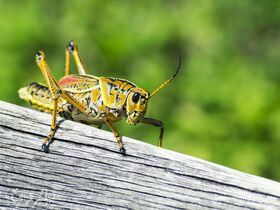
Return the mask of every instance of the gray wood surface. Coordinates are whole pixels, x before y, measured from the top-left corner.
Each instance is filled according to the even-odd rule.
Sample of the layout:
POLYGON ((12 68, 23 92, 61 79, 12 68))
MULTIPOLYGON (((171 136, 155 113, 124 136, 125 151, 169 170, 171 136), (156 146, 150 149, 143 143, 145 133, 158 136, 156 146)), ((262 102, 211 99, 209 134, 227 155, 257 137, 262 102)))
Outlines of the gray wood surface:
POLYGON ((192 157, 174 152, 128 138, 124 137, 127 155, 123 156, 118 151, 118 147, 112 133, 81 124, 69 121, 65 121, 60 124, 60 128, 57 132, 55 141, 52 145, 50 153, 46 154, 41 151, 41 139, 48 133, 51 120, 50 115, 31 110, 4 102, 0 102, 0 209, 129 209, 280 209, 280 183, 244 173, 225 167, 192 157))

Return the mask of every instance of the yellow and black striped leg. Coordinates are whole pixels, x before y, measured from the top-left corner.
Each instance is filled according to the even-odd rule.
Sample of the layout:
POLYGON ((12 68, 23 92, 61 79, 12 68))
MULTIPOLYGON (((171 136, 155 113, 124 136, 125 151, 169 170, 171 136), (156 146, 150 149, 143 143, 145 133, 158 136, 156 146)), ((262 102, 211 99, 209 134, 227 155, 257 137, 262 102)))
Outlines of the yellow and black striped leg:
POLYGON ((53 99, 54 104, 53 111, 51 129, 47 137, 44 141, 42 147, 45 152, 49 152, 49 146, 53 138, 56 131, 56 122, 57 112, 58 100, 60 97, 64 99, 80 110, 82 112, 86 114, 88 114, 86 107, 66 92, 63 91, 58 84, 55 79, 51 72, 51 71, 47 63, 45 55, 43 52, 39 51, 38 53, 37 51, 35 58, 36 58, 36 62, 44 77, 47 83, 53 99))
POLYGON ((71 95, 66 92, 63 91, 58 84, 55 79, 51 72, 51 71, 47 63, 45 55, 42 51, 40 51, 36 53, 36 62, 44 77, 48 85, 48 87, 52 95, 53 100, 56 96, 58 98, 60 97, 64 99, 68 102, 70 103, 78 109, 83 113, 87 115, 88 115, 88 113, 87 109, 84 104, 80 103, 77 99, 73 98, 71 95))
MULTIPOLYGON (((86 75, 87 73, 87 71, 84 64, 83 65, 82 59, 81 59, 79 54, 77 45, 74 41, 70 41, 68 45, 66 47, 66 51, 67 49, 69 53, 73 55, 77 69, 79 73, 79 75, 86 75)), ((70 58, 68 63, 67 59, 69 58, 67 52, 66 53, 66 67, 68 64, 68 70, 69 70, 70 58)), ((69 73, 69 71, 67 72, 69 73)))
POLYGON ((164 127, 162 122, 158 120, 150 118, 144 118, 142 121, 142 123, 146 124, 153 125, 160 128, 160 134, 158 140, 158 146, 161 147, 162 147, 162 140, 163 142, 162 138, 163 140, 164 127))
POLYGON ((119 146, 120 150, 120 151, 124 156, 126 153, 126 151, 124 147, 124 142, 123 144, 122 138, 116 128, 115 128, 110 120, 108 120, 105 118, 104 120, 106 123, 110 128, 113 132, 119 146))
POLYGON ((59 95, 56 95, 54 99, 53 98, 54 108, 52 114, 52 118, 51 129, 47 137, 43 140, 42 149, 45 153, 49 153, 49 147, 52 142, 53 139, 56 131, 57 129, 56 119, 57 117, 57 109, 58 99, 59 95))

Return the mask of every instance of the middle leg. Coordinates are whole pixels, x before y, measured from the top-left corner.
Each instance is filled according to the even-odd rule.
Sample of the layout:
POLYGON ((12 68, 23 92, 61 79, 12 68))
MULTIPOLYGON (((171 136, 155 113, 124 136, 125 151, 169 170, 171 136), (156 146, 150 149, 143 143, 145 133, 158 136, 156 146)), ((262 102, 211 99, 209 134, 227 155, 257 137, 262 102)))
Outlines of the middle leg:
POLYGON ((124 155, 126 154, 126 151, 124 147, 124 142, 123 144, 122 138, 118 131, 117 130, 113 125, 111 121, 105 118, 104 119, 104 120, 109 127, 113 132, 116 139, 120 148, 120 152, 124 155))

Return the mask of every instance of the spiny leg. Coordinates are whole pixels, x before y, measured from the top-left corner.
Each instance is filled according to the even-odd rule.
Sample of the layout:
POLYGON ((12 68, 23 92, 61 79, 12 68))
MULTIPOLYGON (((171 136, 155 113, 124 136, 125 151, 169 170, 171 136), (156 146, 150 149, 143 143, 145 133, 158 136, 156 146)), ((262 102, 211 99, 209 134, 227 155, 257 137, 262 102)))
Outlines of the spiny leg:
POLYGON ((58 100, 60 97, 64 99, 80 110, 82 112, 86 114, 88 114, 88 112, 84 106, 84 105, 80 103, 74 98, 67 93, 62 90, 61 89, 52 74, 46 60, 45 55, 43 52, 40 51, 36 53, 36 62, 44 77, 48 85, 48 87, 51 92, 54 104, 53 111, 52 119, 51 130, 48 135, 48 136, 44 141, 42 147, 45 152, 49 152, 49 147, 50 143, 54 136, 57 128, 56 123, 58 100))
POLYGON ((54 108, 53 106, 52 118, 51 129, 49 133, 45 139, 43 140, 42 149, 44 152, 48 153, 49 151, 49 147, 52 142, 53 139, 56 131, 57 129, 56 118, 57 120, 57 107, 59 94, 58 96, 57 94, 53 100, 54 108))
POLYGON ((162 147, 162 140, 163 142, 162 138, 163 140, 164 127, 162 122, 158 120, 150 118, 144 118, 141 122, 145 124, 153 125, 160 128, 160 134, 158 140, 158 146, 161 147, 162 147))
POLYGON ((47 153, 49 152, 49 148, 50 142, 53 138, 55 134, 57 128, 56 125, 57 111, 58 99, 62 93, 56 81, 51 72, 45 59, 45 57, 44 53, 39 51, 39 52, 36 53, 36 62, 44 77, 47 83, 52 95, 53 101, 53 107, 52 118, 51 129, 47 137, 47 138, 44 139, 42 146, 43 151, 47 153))
POLYGON ((122 138, 117 130, 113 125, 111 121, 105 118, 104 119, 104 120, 106 123, 110 128, 113 132, 118 144, 120 148, 120 152, 124 155, 126 154, 126 151, 124 147, 124 142, 123 144, 122 138))
POLYGON ((62 90, 56 81, 54 77, 51 72, 46 60, 45 55, 42 51, 40 51, 36 53, 36 62, 44 77, 47 83, 52 95, 53 100, 58 93, 60 95, 57 97, 60 97, 64 99, 71 104, 81 111, 83 113, 87 115, 89 114, 89 112, 86 108, 84 104, 81 103, 70 95, 70 94, 62 90))
POLYGON ((85 75, 87 74, 87 70, 86 70, 85 66, 82 61, 79 54, 77 45, 74 41, 70 41, 68 45, 66 47, 66 58, 65 71, 65 75, 67 75, 69 74, 70 58, 70 54, 72 54, 74 58, 77 69, 79 73, 79 75, 85 75))

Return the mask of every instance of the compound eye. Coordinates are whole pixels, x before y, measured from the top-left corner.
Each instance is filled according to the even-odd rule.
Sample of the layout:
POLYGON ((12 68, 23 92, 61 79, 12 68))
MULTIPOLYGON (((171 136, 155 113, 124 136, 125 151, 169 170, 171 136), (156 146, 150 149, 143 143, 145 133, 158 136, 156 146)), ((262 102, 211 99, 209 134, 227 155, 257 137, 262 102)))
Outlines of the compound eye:
POLYGON ((132 97, 132 101, 135 103, 137 103, 139 101, 140 97, 140 93, 136 92, 135 92, 132 97))

